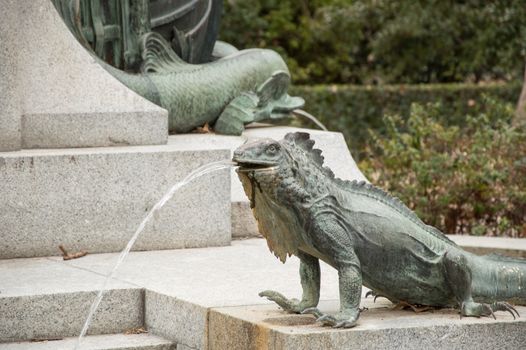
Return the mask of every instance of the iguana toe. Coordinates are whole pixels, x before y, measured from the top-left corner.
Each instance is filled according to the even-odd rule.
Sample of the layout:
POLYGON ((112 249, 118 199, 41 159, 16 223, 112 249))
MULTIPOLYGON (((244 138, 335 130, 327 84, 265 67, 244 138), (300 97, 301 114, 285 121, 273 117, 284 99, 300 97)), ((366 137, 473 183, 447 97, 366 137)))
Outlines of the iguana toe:
POLYGON ((318 322, 321 322, 322 324, 332 326, 334 327, 339 323, 337 319, 333 316, 328 314, 325 314, 315 320, 318 322))
POLYGON ((288 312, 297 313, 302 313, 307 307, 302 302, 297 299, 289 299, 280 293, 275 291, 270 290, 266 290, 259 293, 259 297, 264 297, 271 301, 275 302, 279 306, 284 310, 288 312))
POLYGON ((322 313, 319 309, 315 308, 310 308, 303 311, 302 314, 312 314, 317 318, 316 322, 320 322, 324 325, 331 326, 334 328, 350 328, 355 326, 357 322, 360 312, 360 310, 349 310, 343 311, 333 315, 327 314, 322 313))
POLYGON ((469 301, 461 303, 461 311, 460 309, 461 316, 476 317, 486 316, 490 316, 496 319, 493 309, 489 304, 482 303, 478 303, 473 301, 469 301))
POLYGON ((485 316, 492 317, 496 320, 495 311, 506 311, 510 313, 513 317, 515 319, 520 316, 517 310, 510 304, 506 302, 495 302, 491 304, 482 303, 478 303, 471 301, 461 303, 461 311, 460 309, 461 316, 471 316, 478 317, 485 316))
POLYGON ((510 304, 506 302, 496 302, 492 304, 491 305, 491 309, 494 311, 506 311, 510 313, 513 317, 515 319, 516 319, 515 312, 518 318, 520 315, 516 309, 510 304))
POLYGON ((315 316, 317 318, 319 318, 324 315, 323 314, 318 308, 314 307, 310 308, 308 308, 302 311, 301 314, 311 314, 315 316))
POLYGON ((364 297, 366 298, 370 296, 372 296, 374 297, 373 302, 375 303, 377 298, 380 297, 382 297, 388 299, 386 296, 379 294, 376 292, 372 290, 369 290, 365 295, 364 297))
POLYGON ((351 328, 355 326, 356 325, 356 321, 351 321, 353 322, 347 321, 342 321, 333 326, 335 328, 351 328))

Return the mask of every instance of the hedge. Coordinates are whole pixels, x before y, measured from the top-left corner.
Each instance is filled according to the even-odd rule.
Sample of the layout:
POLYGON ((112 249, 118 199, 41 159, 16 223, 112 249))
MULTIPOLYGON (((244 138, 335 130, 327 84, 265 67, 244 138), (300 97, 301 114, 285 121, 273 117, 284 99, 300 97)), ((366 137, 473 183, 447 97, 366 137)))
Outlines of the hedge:
MULTIPOLYGON (((411 105, 416 102, 421 104, 432 103, 439 103, 444 125, 462 125, 466 116, 484 112, 483 96, 487 95, 502 101, 515 104, 520 94, 521 88, 521 82, 517 81, 510 83, 469 84, 386 85, 376 86, 341 85, 294 86, 289 90, 291 95, 303 97, 306 101, 305 110, 315 116, 330 130, 342 132, 354 156, 359 158, 361 154, 370 129, 382 133, 384 127, 383 118, 387 115, 399 115, 406 119, 410 114, 411 105)), ((313 124, 304 121, 296 120, 291 124, 315 128, 313 124)))
POLYGON ((425 223, 438 228, 443 232, 449 233, 518 237, 526 237, 526 125, 511 126, 515 110, 513 105, 485 97, 485 112, 465 118, 462 126, 445 126, 439 122, 441 110, 432 105, 413 104, 409 118, 405 120, 395 117, 385 117, 386 131, 383 136, 371 133, 366 150, 366 155, 359 163, 360 168, 370 181, 398 197, 412 209, 425 223))

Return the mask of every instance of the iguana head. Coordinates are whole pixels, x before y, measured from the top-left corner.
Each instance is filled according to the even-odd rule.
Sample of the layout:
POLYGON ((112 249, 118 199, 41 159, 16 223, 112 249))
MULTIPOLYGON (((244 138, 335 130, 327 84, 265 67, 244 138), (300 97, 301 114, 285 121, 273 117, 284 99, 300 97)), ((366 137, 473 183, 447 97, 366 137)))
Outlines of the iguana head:
POLYGON ((233 160, 239 165, 238 174, 258 224, 260 233, 266 238, 270 249, 284 262, 288 255, 297 253, 302 237, 302 225, 307 219, 301 216, 310 205, 310 201, 321 197, 326 191, 326 187, 334 176, 329 169, 323 167, 323 158, 320 150, 313 148, 314 142, 306 132, 288 133, 282 140, 262 139, 243 145, 234 151, 233 160))
POLYGON ((261 139, 244 145, 243 145, 234 151, 233 160, 238 163, 240 171, 249 171, 268 170, 277 168, 284 160, 284 152, 282 147, 279 142, 271 139, 261 139))

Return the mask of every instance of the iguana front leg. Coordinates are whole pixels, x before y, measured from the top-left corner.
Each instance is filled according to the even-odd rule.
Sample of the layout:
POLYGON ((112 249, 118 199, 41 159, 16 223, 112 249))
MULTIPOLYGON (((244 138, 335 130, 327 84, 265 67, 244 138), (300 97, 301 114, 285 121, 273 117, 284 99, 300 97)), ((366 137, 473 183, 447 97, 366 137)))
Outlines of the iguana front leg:
POLYGON ((340 306, 340 310, 337 314, 331 315, 322 313, 316 308, 307 309, 303 312, 314 314, 322 323, 338 328, 349 328, 355 326, 359 317, 360 312, 359 307, 361 298, 362 284, 362 276, 360 266, 360 261, 355 253, 351 239, 352 236, 346 227, 340 224, 337 218, 329 216, 318 217, 312 228, 316 235, 312 235, 316 241, 316 246, 323 254, 327 256, 327 260, 331 261, 331 265, 338 270, 339 280, 340 306))
POLYGON ((301 301, 294 299, 288 299, 279 292, 268 290, 259 293, 259 296, 264 297, 276 303, 286 311, 296 313, 300 313, 309 308, 317 306, 320 294, 320 268, 318 259, 307 254, 301 252, 297 255, 300 260, 300 277, 303 293, 301 301))
POLYGON ((323 313, 316 308, 311 308, 304 311, 303 313, 310 313, 316 316, 318 321, 322 322, 323 324, 332 326, 336 328, 350 328, 355 326, 359 317, 360 312, 359 308, 361 297, 362 281, 360 268, 353 264, 343 264, 345 265, 338 267, 340 300, 340 311, 333 315, 323 313))

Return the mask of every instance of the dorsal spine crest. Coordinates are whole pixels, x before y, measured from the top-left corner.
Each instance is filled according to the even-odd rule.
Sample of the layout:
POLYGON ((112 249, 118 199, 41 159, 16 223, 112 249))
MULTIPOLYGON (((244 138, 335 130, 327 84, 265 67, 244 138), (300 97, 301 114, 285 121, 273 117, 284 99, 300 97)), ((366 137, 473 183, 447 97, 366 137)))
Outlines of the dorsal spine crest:
POLYGON ((285 136, 285 143, 292 147, 288 148, 290 152, 294 153, 296 159, 300 159, 300 166, 316 168, 320 172, 338 185, 349 190, 355 194, 365 196, 387 205, 401 214, 433 236, 444 242, 451 244, 455 244, 440 231, 427 225, 419 219, 417 215, 412 211, 397 198, 389 194, 383 190, 365 181, 349 181, 336 178, 332 170, 324 166, 324 158, 320 149, 313 148, 315 142, 311 139, 308 133, 297 132, 295 133, 290 133, 285 136), (298 148, 304 152, 298 152, 298 148))

